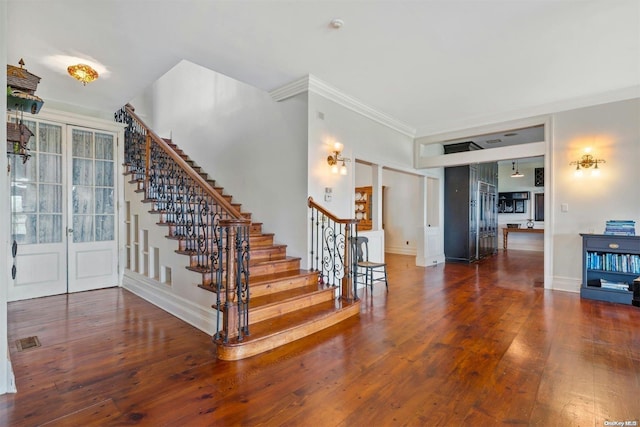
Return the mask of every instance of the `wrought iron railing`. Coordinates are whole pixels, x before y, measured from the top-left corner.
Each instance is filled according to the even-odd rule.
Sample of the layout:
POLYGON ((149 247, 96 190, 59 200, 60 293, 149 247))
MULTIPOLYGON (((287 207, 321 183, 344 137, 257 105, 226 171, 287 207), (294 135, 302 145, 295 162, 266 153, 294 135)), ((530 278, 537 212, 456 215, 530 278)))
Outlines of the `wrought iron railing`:
POLYGON ((202 273, 208 287, 217 291, 216 308, 223 313, 222 323, 218 315, 215 339, 226 342, 230 339, 242 340, 248 332, 249 274, 249 221, 215 189, 168 143, 159 137, 140 120, 128 104, 115 114, 115 121, 126 124, 125 133, 124 155, 126 172, 132 174, 132 181, 142 183, 146 201, 153 203, 153 211, 161 215, 161 221, 170 227, 170 236, 183 241, 183 250, 191 256, 190 269, 202 273))
POLYGON ((314 202, 313 197, 308 197, 308 205, 311 215, 310 263, 311 270, 319 272, 319 279, 322 283, 332 286, 340 286, 342 298, 348 301, 358 300, 356 282, 354 277, 356 256, 355 255, 355 246, 350 243, 357 237, 357 219, 341 219, 314 202))

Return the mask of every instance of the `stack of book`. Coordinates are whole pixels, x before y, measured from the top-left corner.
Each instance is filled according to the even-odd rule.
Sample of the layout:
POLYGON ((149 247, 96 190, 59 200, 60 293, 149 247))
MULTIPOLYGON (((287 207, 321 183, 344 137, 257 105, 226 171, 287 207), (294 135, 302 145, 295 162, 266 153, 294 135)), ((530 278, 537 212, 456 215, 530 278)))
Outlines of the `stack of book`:
POLYGON ((622 290, 626 291, 630 290, 630 286, 628 283, 622 282, 613 282, 602 279, 600 279, 602 289, 603 288, 609 289, 622 290))
POLYGON ((635 236, 635 221, 629 220, 608 220, 606 223, 604 235, 608 235, 631 236, 635 236))

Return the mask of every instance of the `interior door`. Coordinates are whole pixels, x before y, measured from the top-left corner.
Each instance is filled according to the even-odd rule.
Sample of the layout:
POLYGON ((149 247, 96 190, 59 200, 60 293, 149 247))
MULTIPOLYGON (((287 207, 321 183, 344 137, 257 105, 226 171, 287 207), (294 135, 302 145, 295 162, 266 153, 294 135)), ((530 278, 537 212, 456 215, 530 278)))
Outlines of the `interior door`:
POLYGON ((71 193, 68 199, 68 209, 71 220, 67 231, 68 237, 68 292, 76 292, 113 286, 117 286, 117 269, 118 255, 117 251, 116 196, 115 162, 116 154, 115 134, 101 131, 68 126, 68 157, 71 163, 71 172, 68 177, 68 185, 71 193))
POLYGON ((67 248, 65 232, 66 217, 65 210, 65 169, 63 165, 63 126, 39 121, 23 121, 33 134, 28 143, 31 157, 26 161, 20 156, 9 155, 10 174, 11 233, 17 249, 14 261, 15 268, 15 279, 9 282, 8 293, 8 300, 13 301, 65 293, 67 289, 67 248))

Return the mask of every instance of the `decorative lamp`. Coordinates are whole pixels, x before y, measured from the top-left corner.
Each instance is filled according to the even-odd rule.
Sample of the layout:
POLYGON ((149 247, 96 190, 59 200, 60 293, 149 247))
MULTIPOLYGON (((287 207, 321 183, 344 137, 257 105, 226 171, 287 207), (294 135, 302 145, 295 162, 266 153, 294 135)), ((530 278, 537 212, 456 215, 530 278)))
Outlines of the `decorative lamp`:
POLYGON ((511 175, 512 178, 517 178, 522 177, 525 175, 521 173, 520 173, 517 165, 517 161, 513 161, 512 164, 512 169, 513 173, 511 175))
POLYGON ((84 64, 75 64, 77 65, 72 65, 67 68, 68 73, 74 78, 80 81, 85 85, 95 80, 99 77, 98 72, 88 65, 84 64))
POLYGON ((600 170, 597 165, 601 163, 606 163, 606 161, 602 159, 598 159, 594 158, 590 153, 589 155, 590 149, 587 149, 587 154, 584 154, 579 160, 570 162, 570 165, 576 165, 576 168, 574 172, 575 177, 584 175, 582 169, 588 169, 593 167, 592 173, 591 171, 592 176, 600 176, 600 170))
POLYGON ((335 142, 333 146, 333 153, 327 157, 327 162, 331 167, 331 172, 334 174, 347 175, 348 171, 345 163, 351 160, 340 156, 344 147, 340 142, 335 142), (337 166, 339 162, 343 162, 341 166, 337 166))

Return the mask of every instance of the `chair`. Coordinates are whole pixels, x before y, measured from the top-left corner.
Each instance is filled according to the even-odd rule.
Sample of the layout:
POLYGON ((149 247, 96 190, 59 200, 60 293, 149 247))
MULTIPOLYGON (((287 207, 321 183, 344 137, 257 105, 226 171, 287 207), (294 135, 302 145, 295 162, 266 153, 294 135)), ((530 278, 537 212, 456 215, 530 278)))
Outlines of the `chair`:
POLYGON ((352 247, 356 258, 354 276, 355 283, 362 283, 366 286, 370 286, 371 290, 373 290, 373 282, 384 281, 388 293, 388 285, 386 263, 376 262, 369 261, 368 238, 363 236, 359 236, 356 238, 351 238, 352 247), (360 279, 362 278, 365 278, 363 283, 360 279))

